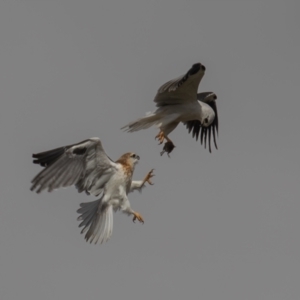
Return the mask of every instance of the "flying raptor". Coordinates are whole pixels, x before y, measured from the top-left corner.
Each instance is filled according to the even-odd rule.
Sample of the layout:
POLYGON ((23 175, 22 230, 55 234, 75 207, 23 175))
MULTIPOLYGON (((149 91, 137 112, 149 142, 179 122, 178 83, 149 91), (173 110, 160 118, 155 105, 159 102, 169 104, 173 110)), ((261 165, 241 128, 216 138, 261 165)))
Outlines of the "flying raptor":
POLYGON ((161 156, 165 151, 169 155, 175 146, 168 136, 177 126, 180 122, 184 123, 188 130, 196 140, 200 139, 201 144, 207 145, 211 153, 211 136, 213 136, 214 144, 217 150, 216 136, 218 133, 218 116, 216 102, 217 97, 215 93, 211 92, 207 92, 197 93, 199 84, 205 73, 206 67, 200 63, 196 63, 183 75, 167 82, 159 88, 154 99, 157 109, 153 112, 146 114, 147 115, 120 128, 130 132, 138 131, 142 129, 146 129, 152 126, 157 126, 160 130, 155 138, 161 144, 166 140, 161 156))
POLYGON ((111 237, 113 228, 113 212, 119 210, 128 215, 133 215, 133 221, 137 220, 142 223, 144 223, 142 216, 131 208, 127 193, 137 190, 141 191, 147 181, 152 186, 153 169, 147 174, 143 180, 136 181, 132 180, 134 169, 140 158, 137 154, 130 152, 123 154, 118 160, 114 161, 108 157, 103 148, 99 138, 94 137, 75 144, 62 147, 32 155, 34 159, 33 163, 40 164, 44 169, 32 179, 31 191, 35 191, 39 193, 46 189, 49 192, 59 188, 75 185, 79 193, 83 192, 100 198, 91 202, 81 203, 77 212, 81 215, 78 218, 81 222, 78 227, 83 227, 81 233, 86 233, 85 236, 86 241, 95 242, 105 242, 111 237))

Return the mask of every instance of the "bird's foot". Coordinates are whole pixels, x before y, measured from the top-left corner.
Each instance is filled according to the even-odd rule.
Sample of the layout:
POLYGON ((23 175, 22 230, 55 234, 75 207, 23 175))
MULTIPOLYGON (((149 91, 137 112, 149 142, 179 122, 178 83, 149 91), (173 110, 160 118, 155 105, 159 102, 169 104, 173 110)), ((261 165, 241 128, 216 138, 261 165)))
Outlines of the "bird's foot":
POLYGON ((142 217, 139 213, 135 212, 133 212, 134 217, 133 217, 132 221, 135 223, 136 218, 140 223, 144 223, 144 221, 142 217))
POLYGON ((173 150, 175 147, 175 146, 171 140, 167 141, 169 142, 166 142, 163 148, 163 151, 160 152, 161 156, 166 152, 169 157, 171 156, 169 155, 173 150))
POLYGON ((160 145, 161 144, 162 144, 165 138, 164 132, 162 131, 161 130, 158 134, 158 135, 155 136, 155 139, 158 139, 160 145))
POLYGON ((153 173, 154 169, 153 169, 149 172, 148 173, 144 179, 143 182, 142 186, 147 182, 151 185, 155 184, 153 183, 152 183, 150 179, 155 176, 153 173))

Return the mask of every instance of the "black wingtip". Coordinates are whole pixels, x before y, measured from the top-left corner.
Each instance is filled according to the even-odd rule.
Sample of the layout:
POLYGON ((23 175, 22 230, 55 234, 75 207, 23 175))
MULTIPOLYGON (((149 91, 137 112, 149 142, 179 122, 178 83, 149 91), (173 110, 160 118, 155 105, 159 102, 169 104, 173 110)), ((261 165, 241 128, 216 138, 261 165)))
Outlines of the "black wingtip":
POLYGON ((32 157, 36 159, 32 161, 34 164, 38 164, 44 167, 51 165, 54 162, 64 153, 65 149, 65 147, 61 147, 55 149, 43 152, 37 153, 32 154, 32 157))

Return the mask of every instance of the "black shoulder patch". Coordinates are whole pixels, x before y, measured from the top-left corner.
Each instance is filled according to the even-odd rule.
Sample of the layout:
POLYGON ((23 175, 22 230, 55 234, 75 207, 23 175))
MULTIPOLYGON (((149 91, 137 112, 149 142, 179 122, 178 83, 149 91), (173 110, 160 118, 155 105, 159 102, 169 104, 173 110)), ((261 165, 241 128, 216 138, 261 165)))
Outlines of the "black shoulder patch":
POLYGON ((74 154, 78 155, 82 155, 86 153, 87 149, 86 147, 82 147, 80 148, 75 148, 73 151, 74 154))
POLYGON ((200 69, 202 65, 199 63, 197 63, 193 65, 188 72, 190 75, 193 75, 197 73, 200 69))

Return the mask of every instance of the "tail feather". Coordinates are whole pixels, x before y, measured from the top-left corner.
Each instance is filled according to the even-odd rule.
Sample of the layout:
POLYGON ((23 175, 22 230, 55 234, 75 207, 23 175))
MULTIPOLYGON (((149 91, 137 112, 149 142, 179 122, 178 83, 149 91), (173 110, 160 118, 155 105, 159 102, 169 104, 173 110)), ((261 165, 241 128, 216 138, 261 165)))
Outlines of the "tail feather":
POLYGON ((157 125, 159 124, 161 120, 161 115, 152 113, 147 115, 146 116, 135 121, 129 123, 121 128, 122 129, 123 129, 126 131, 131 132, 138 131, 142 129, 146 129, 152 126, 157 125))
POLYGON ((80 208, 76 211, 81 215, 77 218, 78 221, 82 221, 79 225, 79 227, 84 227, 81 232, 81 233, 85 233, 88 230, 91 223, 95 217, 96 214, 101 201, 100 199, 95 201, 94 201, 80 204, 80 208))
POLYGON ((80 208, 77 211, 80 215, 77 220, 83 221, 79 224, 79 228, 83 226, 81 233, 85 233, 86 231, 85 237, 86 241, 91 243, 94 241, 95 245, 98 241, 101 243, 105 242, 111 237, 113 228, 113 206, 109 205, 101 207, 101 203, 102 198, 91 202, 89 202, 80 204, 80 208))

